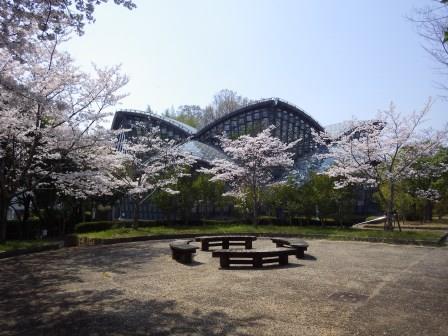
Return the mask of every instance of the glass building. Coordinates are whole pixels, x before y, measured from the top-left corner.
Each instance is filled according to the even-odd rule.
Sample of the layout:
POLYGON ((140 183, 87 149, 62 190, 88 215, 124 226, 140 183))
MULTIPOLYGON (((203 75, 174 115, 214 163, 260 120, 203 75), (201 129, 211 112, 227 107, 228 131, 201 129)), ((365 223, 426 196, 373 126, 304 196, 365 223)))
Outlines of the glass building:
MULTIPOLYGON (((173 119, 149 112, 133 110, 120 110, 116 112, 112 124, 112 130, 125 129, 130 129, 137 123, 143 123, 149 128, 158 126, 161 136, 177 140, 180 146, 197 158, 200 162, 209 163, 215 159, 223 159, 227 158, 222 150, 216 136, 223 135, 233 138, 246 134, 254 135, 274 124, 273 134, 284 142, 288 143, 300 139, 295 148, 295 155, 296 167, 300 167, 303 161, 313 153, 317 147, 312 138, 312 130, 319 131, 324 131, 323 127, 308 114, 296 106, 284 100, 277 98, 271 98, 251 102, 246 106, 236 110, 212 122, 199 130, 173 119)), ((123 198, 113 216, 128 219, 132 217, 132 205, 130 200, 123 198)), ((149 203, 141 208, 141 219, 157 219, 162 217, 155 207, 149 203)), ((128 136, 138 136, 138 127, 127 133, 120 133, 119 144, 128 136)))
MULTIPOLYGON (((220 149, 216 136, 224 134, 232 139, 244 134, 250 134, 254 135, 272 125, 276 126, 272 133, 284 142, 288 143, 299 139, 303 139, 296 145, 296 160, 300 160, 300 158, 312 153, 316 147, 312 140, 311 130, 320 131, 325 129, 308 114, 296 106, 278 98, 271 98, 252 102, 248 105, 232 112, 216 120, 199 130, 176 120, 156 114, 137 110, 121 110, 116 112, 112 124, 112 129, 116 130, 122 128, 127 129, 137 122, 143 122, 149 127, 159 127, 162 137, 168 137, 179 141, 187 151, 206 161, 210 161, 216 158, 224 158, 224 154, 220 149)), ((126 136, 124 132, 121 136, 123 141, 126 136)), ((129 134, 134 137, 139 134, 129 134)))

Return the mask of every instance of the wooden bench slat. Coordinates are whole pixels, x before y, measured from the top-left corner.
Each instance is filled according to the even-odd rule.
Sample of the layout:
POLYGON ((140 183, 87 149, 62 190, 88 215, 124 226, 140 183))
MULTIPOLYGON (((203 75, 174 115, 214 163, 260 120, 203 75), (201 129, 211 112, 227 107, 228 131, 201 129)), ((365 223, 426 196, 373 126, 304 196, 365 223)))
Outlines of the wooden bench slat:
POLYGON ((236 259, 232 258, 228 260, 231 265, 232 263, 237 264, 253 264, 253 260, 251 259, 236 259))
POLYGON ((196 237, 195 240, 201 243, 201 251, 208 251, 209 247, 218 246, 222 246, 223 249, 228 249, 232 245, 242 245, 246 247, 246 249, 252 249, 252 242, 258 238, 256 236, 224 235, 222 236, 204 236, 196 237))

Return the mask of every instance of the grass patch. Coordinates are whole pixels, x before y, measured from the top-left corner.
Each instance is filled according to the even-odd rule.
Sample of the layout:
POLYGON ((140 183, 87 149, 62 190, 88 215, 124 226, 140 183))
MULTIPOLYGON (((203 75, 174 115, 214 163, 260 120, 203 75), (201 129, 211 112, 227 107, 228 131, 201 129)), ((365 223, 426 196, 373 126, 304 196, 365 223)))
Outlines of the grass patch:
POLYGON ((21 249, 26 249, 40 247, 52 244, 54 244, 54 241, 40 240, 9 240, 11 241, 7 241, 4 243, 0 243, 0 252, 3 251, 9 251, 21 249))
POLYGON ((347 228, 319 227, 307 226, 303 227, 295 226, 283 226, 269 225, 257 226, 241 224, 225 225, 189 226, 187 227, 175 226, 159 226, 136 228, 120 228, 94 232, 78 234, 78 236, 82 237, 106 239, 111 238, 124 238, 153 235, 186 234, 195 234, 199 235, 216 234, 236 234, 247 233, 270 234, 288 234, 309 236, 318 235, 323 238, 336 240, 347 239, 364 239, 375 238, 379 239, 412 240, 437 241, 443 236, 444 232, 422 231, 409 231, 403 232, 393 231, 393 232, 378 230, 367 230, 347 228))

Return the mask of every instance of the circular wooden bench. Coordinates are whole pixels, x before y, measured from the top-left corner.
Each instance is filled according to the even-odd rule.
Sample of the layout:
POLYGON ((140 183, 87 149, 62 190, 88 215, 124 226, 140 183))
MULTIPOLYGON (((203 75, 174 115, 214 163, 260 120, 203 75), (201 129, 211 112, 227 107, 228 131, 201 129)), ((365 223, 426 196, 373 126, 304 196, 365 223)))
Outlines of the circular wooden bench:
POLYGON ((288 265, 288 255, 296 255, 296 250, 292 248, 281 248, 274 248, 254 249, 250 250, 244 249, 224 249, 213 251, 211 256, 220 258, 220 266, 223 268, 228 268, 232 264, 251 264, 253 267, 260 268, 265 264, 270 263, 278 263, 281 265, 288 265))
POLYGON ((309 245, 307 242, 302 239, 294 238, 290 239, 278 237, 273 237, 275 238, 271 238, 272 242, 276 244, 277 247, 290 247, 295 249, 296 251, 296 258, 304 258, 304 254, 307 249, 309 245))
POLYGON ((220 246, 224 249, 228 249, 232 246, 243 246, 247 249, 252 249, 252 242, 258 238, 254 236, 228 235, 223 236, 206 236, 196 237, 196 241, 201 242, 201 251, 209 251, 209 246, 220 246))
POLYGON ((188 264, 192 264, 192 256, 196 251, 199 248, 188 244, 194 240, 189 239, 191 240, 176 240, 172 242, 169 244, 172 254, 172 258, 177 261, 188 264))

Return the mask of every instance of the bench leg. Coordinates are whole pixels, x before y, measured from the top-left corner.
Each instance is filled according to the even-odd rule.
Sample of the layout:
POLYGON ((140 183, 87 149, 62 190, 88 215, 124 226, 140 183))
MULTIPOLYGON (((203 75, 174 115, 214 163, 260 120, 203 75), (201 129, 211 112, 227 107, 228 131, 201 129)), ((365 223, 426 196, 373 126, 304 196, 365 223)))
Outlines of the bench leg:
POLYGON ((276 241, 276 246, 277 248, 282 247, 283 247, 283 243, 277 242, 276 241))
POLYGON ((284 254, 286 255, 280 255, 279 258, 279 264, 282 265, 288 265, 288 255, 284 254))
POLYGON ((223 240, 222 243, 222 248, 225 249, 229 249, 230 245, 228 240, 223 240))
POLYGON ((296 258, 299 259, 304 258, 304 249, 299 248, 297 249, 296 250, 296 258))
POLYGON ((261 268, 262 266, 262 257, 257 255, 253 257, 253 267, 257 268, 261 268))
POLYGON ((230 264, 229 260, 229 256, 227 255, 221 255, 220 258, 220 264, 221 268, 228 268, 230 264))
POLYGON ((178 261, 182 261, 182 253, 176 250, 173 250, 173 252, 172 256, 174 260, 178 261))
POLYGON ((248 249, 252 249, 252 240, 249 240, 245 242, 245 248, 248 249))
POLYGON ((208 251, 209 249, 209 242, 207 241, 202 241, 201 244, 201 250, 204 251, 208 251))
POLYGON ((189 264, 193 263, 192 262, 192 253, 188 252, 190 253, 186 253, 183 255, 183 259, 184 263, 189 264))

